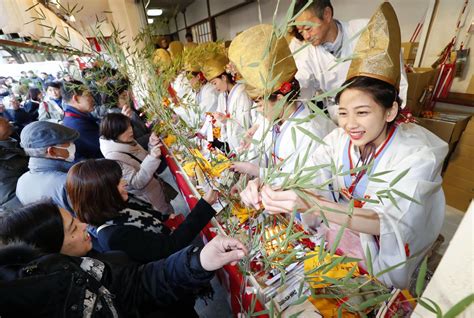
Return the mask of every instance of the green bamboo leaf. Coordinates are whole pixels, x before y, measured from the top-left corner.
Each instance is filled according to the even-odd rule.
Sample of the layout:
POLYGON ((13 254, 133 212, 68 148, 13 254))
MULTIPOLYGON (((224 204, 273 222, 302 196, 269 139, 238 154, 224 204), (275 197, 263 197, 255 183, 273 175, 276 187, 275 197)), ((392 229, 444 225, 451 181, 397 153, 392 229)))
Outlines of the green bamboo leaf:
POLYGON ((267 309, 257 312, 251 314, 251 317, 256 317, 262 315, 267 315, 269 314, 269 310, 267 309))
POLYGON ((442 318, 443 316, 442 310, 439 305, 435 302, 428 298, 423 298, 423 300, 425 300, 431 304, 434 308, 435 312, 437 318, 442 318))
POLYGON ((303 310, 302 310, 298 312, 289 316, 289 318, 296 318, 300 317, 300 315, 305 311, 303 310))
POLYGON ((392 187, 396 184, 406 175, 407 175, 410 170, 410 168, 407 169, 403 171, 396 177, 390 182, 389 186, 392 187))
POLYGON ((391 193, 389 192, 387 192, 387 195, 392 204, 400 211, 401 211, 401 210, 398 205, 395 199, 391 193))
POLYGON ((405 265, 407 261, 402 261, 379 272, 375 275, 375 277, 379 277, 399 267, 405 265))
POLYGON ((474 303, 474 293, 471 293, 471 294, 467 296, 450 308, 443 317, 446 318, 453 318, 458 316, 472 304, 474 303))
POLYGON ((361 311, 363 311, 371 307, 379 304, 388 300, 392 297, 392 294, 391 293, 387 293, 389 294, 380 295, 363 302, 358 306, 358 310, 361 311))
POLYGON ((317 141, 319 144, 326 145, 326 143, 320 138, 311 132, 306 129, 302 127, 298 126, 297 129, 298 129, 313 140, 317 141))
POLYGON ((372 177, 369 177, 368 180, 372 182, 381 183, 387 183, 387 181, 380 179, 372 177))
POLYGON ((291 133, 293 145, 294 148, 296 148, 296 131, 294 127, 291 128, 291 133))
POLYGON ((378 173, 372 174, 371 177, 379 177, 386 174, 393 172, 393 170, 386 170, 388 171, 383 171, 378 173))
POLYGON ((417 299, 418 303, 431 312, 435 314, 437 314, 437 310, 429 304, 426 302, 421 298, 417 299))
POLYGON ((332 247, 331 248, 330 254, 333 255, 334 255, 339 244, 345 229, 346 229, 347 226, 347 222, 346 222, 342 225, 341 225, 334 242, 332 247))
POLYGON ((421 205, 423 204, 421 203, 417 200, 407 195, 402 192, 395 189, 391 189, 391 191, 392 191, 399 196, 405 199, 418 204, 421 205))
POLYGON ((307 300, 308 296, 304 295, 302 296, 293 302, 292 302, 290 306, 295 306, 301 304, 307 300))
POLYGON ((373 268, 372 257, 371 252, 369 246, 367 246, 366 249, 366 262, 365 262, 367 266, 367 270, 370 276, 372 277, 373 275, 373 268))
POLYGON ((420 266, 417 278, 416 285, 416 295, 419 297, 421 297, 422 292, 424 288, 426 275, 427 269, 427 258, 426 256, 420 266))

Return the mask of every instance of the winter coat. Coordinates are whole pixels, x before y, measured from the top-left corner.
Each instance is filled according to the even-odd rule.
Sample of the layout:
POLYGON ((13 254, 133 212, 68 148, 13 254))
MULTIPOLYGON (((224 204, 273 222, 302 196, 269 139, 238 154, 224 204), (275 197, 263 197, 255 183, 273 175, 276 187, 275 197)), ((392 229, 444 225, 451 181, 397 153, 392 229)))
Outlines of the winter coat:
POLYGON ((28 166, 30 170, 20 177, 17 184, 16 194, 21 203, 25 205, 31 203, 44 199, 52 199, 53 203, 73 213, 73 211, 69 203, 65 187, 68 169, 74 164, 62 160, 31 157, 28 166))
POLYGON ((74 142, 76 146, 76 162, 83 159, 94 158, 103 158, 101 151, 100 153, 99 138, 99 125, 96 119, 88 113, 84 113, 69 105, 65 105, 65 117, 63 123, 64 126, 77 130, 80 134, 80 137, 74 142))
POLYGON ((139 317, 152 312, 156 313, 159 308, 176 302, 177 298, 193 297, 201 287, 206 285, 212 277, 214 273, 205 271, 202 267, 199 259, 200 249, 191 247, 183 250, 163 260, 142 265, 129 262, 123 256, 117 257, 101 254, 92 257, 74 257, 58 254, 43 255, 30 246, 14 244, 0 249, 0 317, 139 317))
POLYGON ((16 193, 17 182, 21 175, 28 171, 28 158, 22 149, 18 147, 18 142, 10 137, 8 140, 0 141, 0 206, 3 206, 7 208, 13 208, 20 204, 19 203, 16 198, 15 191, 16 193))
POLYGON ((119 212, 119 216, 107 222, 96 229, 96 233, 92 232, 91 235, 96 235, 96 239, 93 239, 94 249, 101 251, 121 250, 134 260, 142 263, 162 259, 190 245, 203 229, 215 215, 216 211, 205 200, 200 199, 196 205, 190 213, 177 229, 172 232, 168 227, 160 222, 168 217, 164 216, 157 212, 129 200, 126 208, 119 212))
POLYGON ((62 123, 62 122, 64 118, 64 112, 59 102, 61 100, 50 99, 46 98, 42 103, 40 103, 38 111, 38 120, 43 121, 48 121, 56 123, 62 123))
POLYGON ((102 137, 100 139, 100 148, 105 158, 117 161, 120 165, 122 169, 123 177, 128 183, 127 190, 141 199, 151 204, 158 211, 168 214, 173 213, 173 207, 167 202, 163 191, 163 187, 160 180, 156 178, 156 172, 161 160, 152 156, 137 143, 133 144, 128 144, 106 139, 102 137))

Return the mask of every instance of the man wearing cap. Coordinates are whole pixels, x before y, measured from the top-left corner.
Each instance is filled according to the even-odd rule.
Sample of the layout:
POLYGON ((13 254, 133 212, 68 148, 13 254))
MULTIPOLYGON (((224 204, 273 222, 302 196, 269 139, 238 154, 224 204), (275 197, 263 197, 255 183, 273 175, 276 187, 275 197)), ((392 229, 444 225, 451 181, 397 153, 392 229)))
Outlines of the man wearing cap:
MULTIPOLYGON (((367 26, 369 19, 357 19, 346 22, 333 19, 334 10, 330 0, 313 0, 311 4, 307 6, 309 0, 297 0, 294 11, 296 14, 305 9, 295 20, 299 23, 309 23, 313 25, 298 25, 297 30, 303 37, 310 44, 297 53, 296 57, 299 61, 297 78, 303 88, 313 88, 314 93, 323 93, 338 89, 345 80, 353 53, 361 31, 367 26), (343 63, 339 61, 344 59, 349 59, 343 63)), ((401 67, 401 79, 399 95, 405 105, 408 84, 406 78, 406 74, 403 67, 401 67)), ((336 107, 333 97, 326 98, 325 104, 332 119, 337 120, 336 107)))
POLYGON ((18 178, 28 170, 28 158, 22 149, 18 145, 17 141, 11 137, 13 129, 7 119, 0 117, 0 212, 3 208, 12 209, 21 206, 15 194, 18 178))
POLYGON ((21 145, 30 159, 28 166, 30 171, 22 175, 18 181, 16 192, 18 198, 22 204, 29 204, 45 198, 49 198, 57 205, 73 213, 73 211, 69 204, 65 187, 67 172, 72 165, 75 157, 75 146, 74 141, 79 138, 79 133, 73 129, 54 123, 43 121, 38 121, 30 124, 25 127, 21 134, 21 145))
POLYGON ((100 150, 99 140, 100 134, 98 120, 92 116, 91 113, 94 109, 94 100, 88 88, 82 82, 75 80, 68 82, 64 82, 62 88, 63 103, 65 103, 65 116, 63 124, 68 127, 74 129, 79 132, 80 136, 75 143, 77 148, 76 155, 77 161, 90 158, 104 158, 100 150))

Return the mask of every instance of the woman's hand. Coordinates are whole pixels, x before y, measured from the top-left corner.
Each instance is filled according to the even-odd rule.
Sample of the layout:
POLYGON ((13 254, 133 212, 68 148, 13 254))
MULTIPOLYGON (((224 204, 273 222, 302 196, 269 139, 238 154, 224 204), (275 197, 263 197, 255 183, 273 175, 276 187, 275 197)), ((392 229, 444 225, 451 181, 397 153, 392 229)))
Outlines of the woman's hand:
POLYGON ((213 205, 217 200, 219 196, 219 192, 214 190, 210 190, 205 194, 203 198, 209 205, 213 205))
POLYGON ((131 118, 133 113, 133 111, 129 105, 126 105, 122 107, 121 113, 129 118, 131 118))
POLYGON ((266 211, 272 214, 285 213, 293 213, 294 210, 301 210, 307 208, 303 200, 292 190, 285 191, 279 190, 273 190, 270 186, 264 185, 261 192, 262 203, 266 211))
POLYGON ((252 163, 248 162, 235 162, 231 165, 230 169, 236 172, 243 174, 247 174, 256 177, 260 176, 259 175, 259 167, 256 165, 252 163))
POLYGON ((158 159, 162 158, 161 157, 161 147, 160 149, 161 144, 159 144, 150 149, 150 155, 155 158, 158 159))
POLYGON ((261 194, 259 193, 260 181, 257 177, 256 179, 249 181, 245 189, 240 193, 241 201, 247 206, 252 207, 258 210, 261 208, 261 194))
POLYGON ((252 142, 253 137, 255 133, 258 129, 259 128, 259 124, 257 123, 255 124, 247 130, 243 137, 243 140, 240 141, 240 145, 238 151, 239 152, 249 149, 252 142))
POLYGON ((227 119, 227 118, 226 114, 219 112, 214 112, 213 115, 214 118, 218 121, 222 123, 225 123, 227 119))
POLYGON ((160 139, 154 132, 150 135, 149 140, 149 146, 156 146, 160 144, 160 139))
POLYGON ((200 254, 200 258, 201 264, 204 269, 208 271, 214 271, 223 267, 224 265, 229 264, 234 265, 244 257, 248 252, 246 248, 239 240, 229 237, 218 235, 205 245, 200 254))

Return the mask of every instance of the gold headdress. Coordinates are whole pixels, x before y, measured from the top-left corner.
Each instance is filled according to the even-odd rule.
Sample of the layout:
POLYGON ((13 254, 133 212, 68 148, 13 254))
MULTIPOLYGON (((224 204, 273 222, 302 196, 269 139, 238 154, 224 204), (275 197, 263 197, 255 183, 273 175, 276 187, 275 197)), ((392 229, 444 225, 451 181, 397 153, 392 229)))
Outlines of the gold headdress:
POLYGON ((394 86, 398 89, 400 81, 400 61, 401 39, 399 23, 395 12, 392 6, 388 2, 384 2, 380 6, 370 20, 366 29, 361 35, 355 48, 355 57, 351 63, 346 79, 350 79, 357 76, 365 76, 378 79, 386 82, 394 86))
POLYGON ((201 71, 202 65, 204 61, 217 54, 224 54, 224 49, 220 42, 208 42, 185 49, 183 55, 183 70, 191 72, 197 72, 201 71))
POLYGON ((167 51, 161 48, 157 49, 156 49, 153 55, 153 63, 158 67, 161 69, 165 69, 169 67, 172 63, 170 55, 167 51))
POLYGON ((223 54, 221 53, 216 53, 203 62, 201 69, 202 73, 203 73, 206 80, 210 81, 213 79, 226 71, 226 66, 229 62, 228 58, 223 54))
POLYGON ((168 50, 173 60, 179 58, 182 54, 184 48, 183 44, 179 41, 172 41, 169 45, 169 46, 168 50))
POLYGON ((256 91, 260 91, 260 97, 267 93, 272 93, 278 90, 283 83, 291 81, 294 77, 297 71, 296 65, 286 39, 284 38, 276 38, 271 25, 266 25, 262 24, 253 27, 239 34, 232 42, 229 48, 229 58, 235 65, 237 69, 248 85, 254 88, 253 95, 257 94, 256 91))

